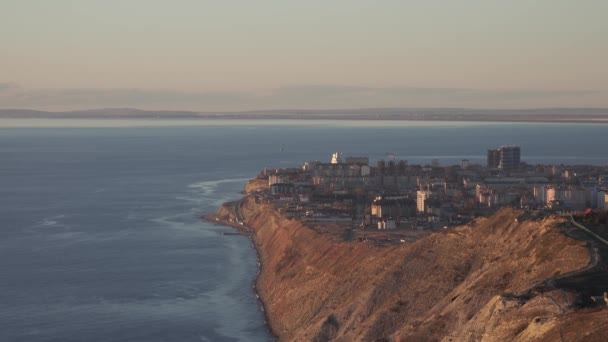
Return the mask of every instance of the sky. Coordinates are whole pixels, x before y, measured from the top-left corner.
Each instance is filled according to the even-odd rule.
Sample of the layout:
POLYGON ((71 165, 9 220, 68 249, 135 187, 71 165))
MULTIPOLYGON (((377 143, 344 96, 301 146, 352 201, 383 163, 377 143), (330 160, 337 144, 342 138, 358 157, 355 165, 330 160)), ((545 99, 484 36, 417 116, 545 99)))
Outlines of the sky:
POLYGON ((0 0, 0 108, 22 108, 46 110, 71 110, 114 107, 129 107, 154 110, 233 111, 274 109, 329 109, 395 107, 519 108, 558 107, 608 107, 608 0, 461 0, 457 1, 365 0, 228 0, 220 1, 192 0, 0 0))

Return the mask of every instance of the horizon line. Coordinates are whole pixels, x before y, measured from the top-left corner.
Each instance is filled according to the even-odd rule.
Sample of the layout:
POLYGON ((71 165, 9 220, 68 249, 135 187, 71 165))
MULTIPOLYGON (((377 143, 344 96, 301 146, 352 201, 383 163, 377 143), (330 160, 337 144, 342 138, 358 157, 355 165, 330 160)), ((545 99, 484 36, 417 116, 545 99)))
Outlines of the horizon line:
POLYGON ((480 111, 496 111, 507 112, 549 110, 604 110, 608 111, 608 107, 578 106, 569 107, 559 106, 550 106, 546 107, 529 107, 507 108, 486 107, 482 108, 468 107, 363 107, 341 108, 308 109, 300 108, 264 109, 228 110, 215 111, 211 110, 190 110, 168 109, 143 109, 135 107, 93 107, 85 109, 67 110, 49 110, 26 108, 0 108, 0 111, 25 111, 51 113, 73 113, 84 112, 107 111, 115 111, 119 110, 124 111, 155 112, 175 112, 188 113, 211 114, 227 114, 250 113, 262 113, 299 112, 336 112, 359 111, 390 110, 398 111, 399 110, 457 110, 480 111))

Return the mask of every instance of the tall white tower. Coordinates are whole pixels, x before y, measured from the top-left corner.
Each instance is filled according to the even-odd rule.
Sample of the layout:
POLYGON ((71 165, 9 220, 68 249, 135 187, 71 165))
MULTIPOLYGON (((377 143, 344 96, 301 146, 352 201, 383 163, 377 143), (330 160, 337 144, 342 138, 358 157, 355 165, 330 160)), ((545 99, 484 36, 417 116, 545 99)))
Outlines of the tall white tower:
POLYGON ((422 190, 418 190, 417 193, 417 202, 416 200, 417 207, 417 211, 422 213, 425 211, 425 207, 424 204, 426 200, 430 196, 431 192, 427 190, 427 191, 422 190))
POLYGON ((337 164, 342 162, 341 158, 341 154, 340 152, 336 152, 332 154, 331 164, 337 164))

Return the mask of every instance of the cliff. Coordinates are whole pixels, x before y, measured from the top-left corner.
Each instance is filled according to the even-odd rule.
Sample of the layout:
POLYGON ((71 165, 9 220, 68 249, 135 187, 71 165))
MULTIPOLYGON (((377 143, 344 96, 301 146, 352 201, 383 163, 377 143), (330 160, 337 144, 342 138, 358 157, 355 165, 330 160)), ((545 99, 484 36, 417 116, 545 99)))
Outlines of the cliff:
POLYGON ((608 323, 608 310, 604 308, 584 309, 578 307, 579 295, 552 287, 545 280, 583 268, 592 261, 586 243, 569 238, 560 232, 561 218, 522 221, 516 220, 521 213, 506 209, 489 218, 482 218, 468 225, 441 231, 409 244, 375 247, 362 242, 334 242, 308 228, 302 222, 283 217, 268 204, 257 204, 248 196, 240 202, 228 204, 221 211, 224 216, 235 209, 253 232, 252 236, 262 264, 256 284, 273 332, 283 341, 375 341, 441 340, 446 341, 480 340, 495 341, 559 340, 578 341, 605 340, 608 323))
POLYGON ((247 183, 245 187, 245 193, 252 193, 258 190, 264 189, 268 188, 268 180, 266 179, 252 179, 247 182, 247 183))

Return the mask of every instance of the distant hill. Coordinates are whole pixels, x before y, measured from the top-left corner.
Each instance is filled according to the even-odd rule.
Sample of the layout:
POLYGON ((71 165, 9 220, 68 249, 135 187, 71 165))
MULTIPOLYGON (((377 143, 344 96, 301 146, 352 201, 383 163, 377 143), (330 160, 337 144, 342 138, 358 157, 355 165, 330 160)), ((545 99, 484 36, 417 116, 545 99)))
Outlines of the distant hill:
POLYGON ((430 108, 374 108, 335 110, 300 110, 294 109, 280 110, 225 112, 165 111, 153 111, 130 108, 102 108, 89 110, 56 112, 20 109, 0 109, 0 118, 17 118, 108 119, 263 119, 299 119, 306 120, 310 119, 321 120, 325 119, 342 120, 415 120, 444 121, 479 121, 502 122, 569 122, 608 123, 608 108, 558 108, 524 109, 509 110, 505 109, 430 108))

